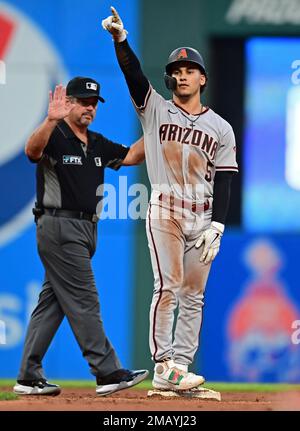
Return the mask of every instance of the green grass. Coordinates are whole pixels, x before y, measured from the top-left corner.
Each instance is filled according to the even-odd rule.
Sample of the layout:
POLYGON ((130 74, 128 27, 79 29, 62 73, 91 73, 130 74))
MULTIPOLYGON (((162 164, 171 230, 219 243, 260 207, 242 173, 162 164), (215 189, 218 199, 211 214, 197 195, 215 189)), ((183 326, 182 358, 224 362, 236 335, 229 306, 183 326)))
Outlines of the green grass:
POLYGON ((15 400, 19 399, 17 398, 19 397, 15 394, 11 392, 0 392, 0 401, 15 400))
MULTIPOLYGON (((273 392, 277 391, 300 390, 300 384, 280 384, 246 383, 238 383, 216 382, 205 382, 204 386, 213 390, 224 392, 256 392, 273 391, 273 392)), ((151 389, 151 381, 147 380, 142 382, 137 386, 142 389, 151 389)))
POLYGON ((238 383, 216 382, 209 382, 206 384, 205 382, 204 386, 208 387, 208 388, 222 392, 230 391, 231 392, 237 391, 238 392, 272 392, 283 391, 296 390, 300 390, 300 384, 290 384, 280 383, 276 384, 264 383, 238 383))
MULTIPOLYGON (((278 384, 260 383, 238 383, 216 382, 208 382, 204 384, 204 386, 211 389, 222 392, 234 392, 232 391, 241 392, 273 392, 277 391, 300 390, 300 384, 288 384, 282 383, 278 384)), ((65 388, 88 388, 95 389, 95 380, 64 380, 48 379, 65 388)), ((14 387, 15 380, 5 379, 0 380, 0 388, 14 387)), ((140 383, 137 387, 141 389, 152 389, 151 380, 147 380, 140 383)))

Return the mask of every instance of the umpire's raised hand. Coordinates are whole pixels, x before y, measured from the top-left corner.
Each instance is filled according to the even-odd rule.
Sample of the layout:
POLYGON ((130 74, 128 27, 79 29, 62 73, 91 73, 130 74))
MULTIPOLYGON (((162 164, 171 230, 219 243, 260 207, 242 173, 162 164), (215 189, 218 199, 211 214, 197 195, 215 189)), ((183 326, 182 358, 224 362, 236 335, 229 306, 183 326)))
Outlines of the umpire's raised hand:
POLYGON ((109 31, 112 35, 114 40, 117 42, 121 42, 125 40, 128 32, 124 29, 124 26, 122 21, 116 9, 112 6, 111 5, 111 9, 112 15, 108 16, 106 19, 102 20, 102 26, 105 30, 109 31))
POLYGON ((54 94, 51 90, 49 92, 48 119, 50 120, 57 120, 56 121, 64 119, 70 113, 74 106, 74 104, 66 95, 66 88, 61 85, 55 87, 54 94))

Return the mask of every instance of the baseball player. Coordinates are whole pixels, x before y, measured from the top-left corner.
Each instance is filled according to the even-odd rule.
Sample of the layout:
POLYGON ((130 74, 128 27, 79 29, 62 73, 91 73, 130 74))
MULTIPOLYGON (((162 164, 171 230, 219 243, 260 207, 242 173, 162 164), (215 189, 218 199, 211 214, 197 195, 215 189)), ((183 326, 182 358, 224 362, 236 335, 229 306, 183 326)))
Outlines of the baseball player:
POLYGON ((154 288, 150 314, 150 330, 149 339, 152 358, 155 363, 152 385, 158 390, 195 391, 204 381, 204 377, 188 372, 188 366, 192 363, 198 347, 205 287, 212 262, 219 250, 229 203, 230 187, 233 173, 238 171, 236 159, 234 134, 231 125, 208 107, 201 104, 201 95, 207 83, 207 74, 202 57, 195 49, 187 47, 175 49, 170 56, 166 66, 165 81, 173 96, 171 100, 166 100, 155 91, 144 74, 137 58, 129 45, 122 21, 116 10, 112 7, 112 15, 102 21, 102 26, 112 34, 118 62, 124 75, 136 110, 143 128, 146 160, 149 179, 153 187, 147 215, 146 227, 154 278, 154 288), (173 335, 174 311, 178 306, 178 314, 173 335))

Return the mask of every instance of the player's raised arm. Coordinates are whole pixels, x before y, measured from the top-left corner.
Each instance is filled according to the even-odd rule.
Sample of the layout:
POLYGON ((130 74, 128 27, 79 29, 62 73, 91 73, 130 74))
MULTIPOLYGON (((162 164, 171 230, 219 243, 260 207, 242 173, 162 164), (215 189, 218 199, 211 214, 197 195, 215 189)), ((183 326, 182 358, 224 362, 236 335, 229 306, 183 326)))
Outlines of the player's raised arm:
POLYGON ((127 32, 124 28, 123 23, 118 13, 114 7, 111 7, 112 15, 102 21, 102 27, 106 30, 110 32, 113 38, 118 62, 124 75, 131 95, 137 107, 140 108, 144 106, 147 94, 148 94, 150 86, 148 79, 144 75, 139 61, 129 45, 127 39, 127 32))

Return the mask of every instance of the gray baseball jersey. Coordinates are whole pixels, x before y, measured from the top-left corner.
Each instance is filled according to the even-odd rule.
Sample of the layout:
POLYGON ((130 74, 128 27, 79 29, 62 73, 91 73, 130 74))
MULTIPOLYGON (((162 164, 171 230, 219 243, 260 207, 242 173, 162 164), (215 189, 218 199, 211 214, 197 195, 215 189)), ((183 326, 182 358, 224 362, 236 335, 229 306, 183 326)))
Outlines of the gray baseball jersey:
POLYGON ((231 125, 211 109, 207 107, 200 115, 190 115, 171 101, 167 101, 150 86, 148 94, 143 107, 136 108, 143 128, 148 175, 153 189, 164 192, 173 192, 176 197, 183 199, 191 199, 196 201, 209 200, 211 209, 212 205, 214 177, 216 171, 238 171, 236 159, 236 147, 234 134, 231 125))

